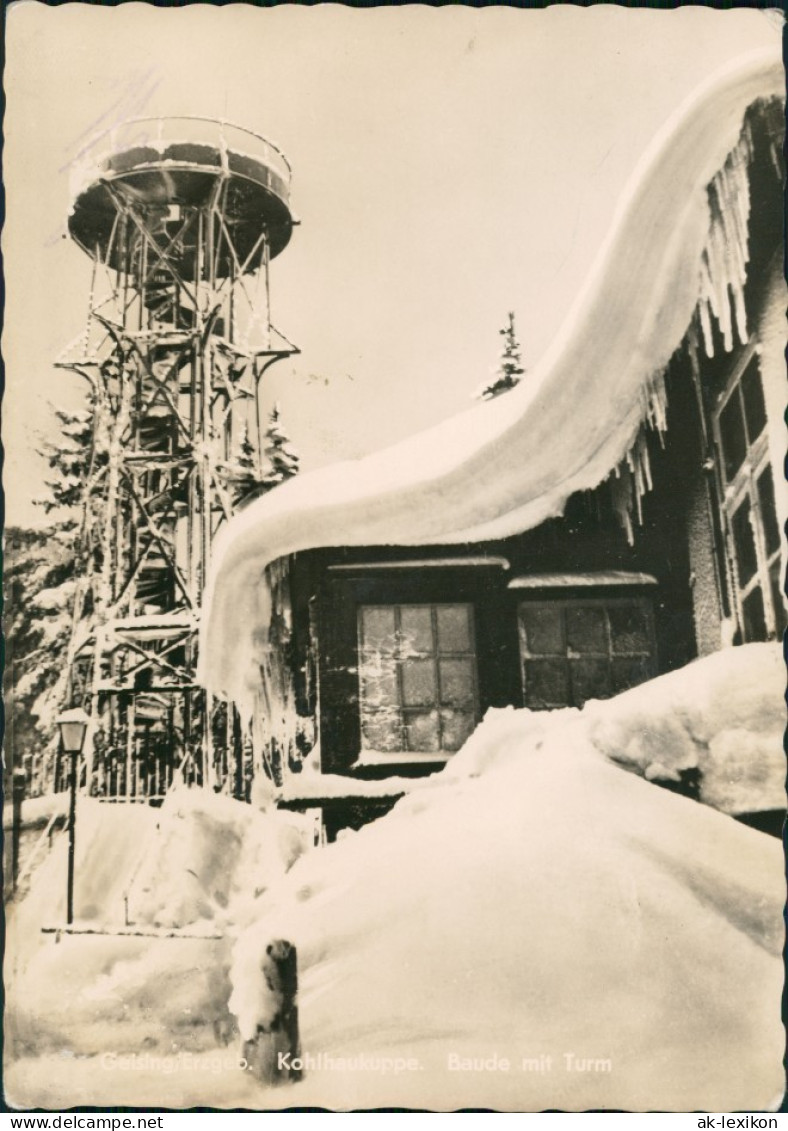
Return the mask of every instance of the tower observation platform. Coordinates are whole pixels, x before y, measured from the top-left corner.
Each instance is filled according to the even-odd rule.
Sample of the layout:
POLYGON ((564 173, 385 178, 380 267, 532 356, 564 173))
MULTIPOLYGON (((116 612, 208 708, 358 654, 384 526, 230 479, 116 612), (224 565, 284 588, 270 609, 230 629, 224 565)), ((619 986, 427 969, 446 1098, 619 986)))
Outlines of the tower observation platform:
MULTIPOLYGON (((264 228, 267 233, 267 251, 271 259, 280 253, 290 240, 293 224, 289 203, 291 171, 288 161, 277 147, 256 134, 235 126, 203 118, 181 117, 137 120, 117 126, 89 144, 73 167, 71 185, 73 208, 69 221, 70 236, 89 254, 100 256, 112 266, 117 266, 122 246, 112 238, 116 224, 118 198, 154 212, 176 206, 201 212, 220 202, 222 214, 233 232, 235 253, 248 272, 259 268, 263 249, 260 237, 264 228)), ((220 249, 214 269, 222 277, 232 273, 233 259, 228 246, 220 249)), ((189 267, 198 247, 195 232, 190 240, 185 266, 189 267)))
POLYGON ((155 118, 122 123, 87 144, 72 167, 69 235, 93 260, 86 327, 57 363, 88 380, 92 430, 69 664, 69 706, 83 706, 93 718, 93 741, 82 786, 98 797, 156 801, 176 778, 224 789, 240 797, 248 793, 255 755, 244 738, 249 729, 227 704, 215 702, 195 681, 199 612, 213 540, 220 526, 265 486, 260 395, 261 379, 272 364, 299 351, 272 323, 269 265, 288 245, 295 224, 290 205, 291 169, 281 150, 260 136, 226 123, 200 118, 155 118))

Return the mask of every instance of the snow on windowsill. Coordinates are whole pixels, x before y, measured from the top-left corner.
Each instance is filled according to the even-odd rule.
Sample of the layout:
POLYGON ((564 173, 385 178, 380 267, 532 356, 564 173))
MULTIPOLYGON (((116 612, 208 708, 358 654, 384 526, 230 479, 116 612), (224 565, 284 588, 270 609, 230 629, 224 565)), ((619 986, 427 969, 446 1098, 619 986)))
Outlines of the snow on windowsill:
POLYGON ((397 798, 425 783, 425 778, 402 778, 394 776, 372 780, 356 778, 345 774, 317 773, 290 776, 286 781, 279 797, 280 803, 293 804, 304 802, 312 802, 316 804, 321 802, 362 798, 397 798))
POLYGON ((364 750, 353 764, 352 768, 371 766, 393 766, 431 763, 446 764, 451 756, 444 752, 391 752, 364 750))
POLYGON ((493 567, 507 570, 511 567, 508 559, 499 556, 477 555, 476 556, 429 558, 420 558, 403 560, 369 561, 346 563, 335 563, 328 566, 329 572, 348 572, 364 570, 375 570, 441 568, 493 567))
POLYGON ((547 573, 516 576, 509 582, 507 588, 512 589, 538 589, 550 587, 585 587, 631 585, 658 585, 657 579, 652 575, 640 572, 624 571, 603 571, 605 572, 547 573))
POLYGON ((363 751, 349 769, 348 773, 339 774, 308 771, 287 777, 279 796, 279 801, 287 805, 310 801, 314 803, 355 798, 397 798, 405 794, 424 787, 435 780, 433 776, 403 777, 397 776, 397 772, 413 765, 443 767, 452 757, 444 753, 363 751), (369 767, 387 767, 392 772, 387 777, 374 779, 355 777, 352 771, 369 767))

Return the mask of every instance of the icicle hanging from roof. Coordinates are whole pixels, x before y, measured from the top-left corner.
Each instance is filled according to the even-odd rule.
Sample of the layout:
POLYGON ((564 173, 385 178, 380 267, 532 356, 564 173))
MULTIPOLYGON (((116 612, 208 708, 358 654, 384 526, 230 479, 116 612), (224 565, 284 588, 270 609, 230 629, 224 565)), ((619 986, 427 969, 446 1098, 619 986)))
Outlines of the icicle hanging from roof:
POLYGON ((706 355, 712 357, 714 352, 711 319, 712 314, 718 322, 726 351, 732 350, 734 325, 740 341, 744 344, 748 338, 744 292, 749 254, 748 247, 750 205, 750 188, 748 172, 753 153, 751 123, 746 121, 736 145, 708 187, 710 225, 706 244, 701 257, 700 295, 698 305, 706 355))
POLYGON ((658 433, 661 441, 667 430, 667 412, 668 402, 666 384, 666 369, 662 369, 654 375, 644 388, 643 393, 644 410, 643 417, 652 429, 658 433))
POLYGON ((641 425, 634 441, 624 460, 616 468, 610 480, 612 506, 631 546, 634 541, 634 517, 636 514, 638 525, 642 524, 643 519, 642 508, 642 498, 652 487, 652 479, 646 425, 641 425))
POLYGON ((299 723, 296 710, 292 671, 289 664, 292 635, 292 611, 289 592, 289 565, 287 558, 268 563, 265 579, 271 602, 270 624, 264 641, 260 640, 258 657, 260 681, 256 697, 257 701, 251 729, 256 763, 263 768, 266 777, 277 787, 281 786, 288 768, 300 760, 298 741, 299 723))
MULTIPOLYGON (((698 335, 695 327, 699 324, 706 356, 714 357, 713 319, 717 321, 726 353, 734 349, 734 329, 741 345, 749 338, 744 292, 749 258, 749 224, 751 204, 749 172, 753 157, 752 118, 746 117, 736 145, 708 186, 709 228, 699 267, 699 294, 697 308, 697 324, 694 318, 686 338, 693 368, 698 369, 698 335)), ((667 430, 667 395, 664 370, 653 377, 641 393, 643 423, 630 450, 611 478, 611 495, 614 508, 631 544, 633 540, 633 516, 637 511, 638 522, 642 521, 642 496, 651 486, 645 431, 647 425, 662 437, 667 430)), ((772 138, 770 152, 772 163, 780 171, 780 155, 776 141, 772 138)))
POLYGON ((614 512, 620 525, 626 534, 628 544, 632 545, 634 541, 633 512, 633 498, 632 479, 625 465, 618 465, 610 479, 611 500, 614 512))
POLYGON ((741 123, 752 114, 752 142, 760 160, 760 133, 755 115, 777 112, 784 87, 784 70, 772 48, 716 75, 673 116, 636 170, 594 271, 554 344, 538 364, 532 385, 460 416, 361 461, 339 464, 287 485, 251 505, 216 552, 203 612, 200 680, 243 703, 249 717, 271 610, 259 576, 261 564, 318 545, 451 543, 509 536, 558 515, 571 493, 594 489, 607 476, 631 541, 638 502, 635 489, 648 490, 649 471, 643 457, 649 424, 662 431, 666 410, 662 373, 702 309, 710 332, 716 310, 728 312, 731 343, 737 318, 733 294, 742 292, 750 205, 745 180, 750 143, 741 123), (582 428, 562 429, 569 412, 582 421, 581 411, 594 422, 571 451, 571 471, 567 463, 568 439, 582 428), (615 308, 616 322, 608 340, 601 328, 615 308), (436 499, 441 513, 429 530, 427 517, 436 499), (616 397, 605 395, 607 374, 615 378, 616 397), (735 248, 725 249, 725 224, 735 248), (676 160, 687 175, 675 177, 676 160), (577 390, 577 406, 565 391, 577 390), (618 461, 618 475, 608 476, 618 461))
POLYGON ((686 347, 687 356, 689 361, 693 381, 698 382, 700 379, 700 366, 699 355, 700 351, 699 330, 699 323, 698 319, 693 319, 687 334, 684 340, 686 347))
POLYGON ((661 444, 667 429, 667 405, 666 370, 662 369, 641 389, 642 422, 625 457, 616 467, 610 477, 611 497, 613 508, 630 544, 634 544, 634 518, 637 514, 638 525, 642 523, 642 497, 653 488, 647 438, 647 433, 650 429, 659 435, 661 444))

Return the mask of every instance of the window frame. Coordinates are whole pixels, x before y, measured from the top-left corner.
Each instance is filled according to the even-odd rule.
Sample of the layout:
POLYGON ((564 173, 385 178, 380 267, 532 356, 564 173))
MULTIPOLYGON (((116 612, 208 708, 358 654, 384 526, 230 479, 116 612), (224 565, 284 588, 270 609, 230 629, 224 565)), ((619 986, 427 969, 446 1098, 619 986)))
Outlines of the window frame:
MULTIPOLYGON (((712 427, 715 449, 715 467, 719 491, 721 517, 725 536, 726 562, 737 623, 743 642, 751 642, 761 638, 747 636, 745 624, 744 603, 756 589, 760 589, 764 613, 765 639, 775 639, 781 634, 780 617, 773 601, 771 571, 781 563, 781 537, 775 550, 769 551, 758 486, 759 480, 767 469, 771 475, 773 493, 776 487, 769 452, 769 421, 760 358, 762 351, 759 343, 752 341, 742 351, 712 407, 712 427), (729 481, 727 476, 725 448, 720 421, 723 413, 734 397, 738 397, 746 444, 744 459, 729 481), (744 585, 740 583, 733 520, 741 506, 749 503, 749 519, 756 559, 756 569, 744 585), (761 431, 754 439, 750 438, 742 384, 745 374, 754 363, 764 404, 765 420, 761 431)), ((774 518, 780 531, 779 518, 775 510, 774 518)))
POLYGON ((471 663, 471 706, 467 709, 458 708, 463 714, 472 716, 474 729, 480 720, 480 705, 477 637, 475 621, 476 610, 473 601, 434 601, 414 600, 379 601, 358 604, 356 610, 356 638, 358 661, 358 688, 359 762, 383 760, 387 762, 422 761, 446 761, 457 751, 443 746, 444 734, 443 711, 449 709, 442 701, 440 659, 469 659, 471 663), (399 727, 402 749, 385 751, 365 746, 364 720, 377 712, 365 707, 363 676, 364 659, 366 648, 364 636, 364 613, 371 609, 393 610, 394 616, 394 632, 397 638, 395 650, 390 654, 394 660, 397 698, 393 705, 399 716, 399 727), (406 705, 403 681, 403 667, 408 658, 431 658, 433 663, 435 695, 432 706, 406 705), (411 652, 400 656, 402 609, 429 609, 432 647, 428 653, 411 652), (469 648, 464 650, 441 651, 438 632, 438 612, 439 608, 462 608, 466 610, 469 641, 469 648), (436 711, 438 721, 438 750, 408 749, 409 737, 408 718, 426 710, 436 711))
MULTIPOLYGON (((571 661, 576 658, 604 659, 612 670, 612 660, 619 658, 646 658, 649 674, 643 682, 656 676, 659 671, 656 637, 654 601, 650 596, 638 593, 630 595, 607 596, 602 594, 583 596, 577 595, 565 597, 559 595, 520 600, 517 604, 517 626, 520 649, 520 672, 523 706, 531 710, 552 710, 575 706, 573 702, 548 704, 540 707, 529 706, 526 667, 526 660, 553 659, 564 661, 567 672, 567 686, 571 694, 571 661), (602 608, 605 614, 606 652, 571 653, 567 639, 566 613, 570 608, 602 608), (522 614, 523 607, 560 609, 561 613, 561 625, 563 653, 527 653, 522 614), (609 609, 626 607, 636 607, 645 613, 649 650, 614 651, 609 609)), ((611 691, 609 698, 619 693, 611 691)), ((583 701, 589 702, 593 696, 583 701)))

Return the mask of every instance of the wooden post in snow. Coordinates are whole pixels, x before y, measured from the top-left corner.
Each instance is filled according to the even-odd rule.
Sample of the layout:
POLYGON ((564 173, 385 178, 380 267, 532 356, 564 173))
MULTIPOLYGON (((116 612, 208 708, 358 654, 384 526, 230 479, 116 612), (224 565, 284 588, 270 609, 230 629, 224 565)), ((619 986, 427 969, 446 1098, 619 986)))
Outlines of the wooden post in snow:
POLYGON ((16 768, 12 774, 12 848, 11 855, 12 877, 12 891, 16 892, 19 873, 22 816, 22 806, 26 785, 26 777, 24 769, 16 768))
POLYGON ((275 940, 266 947, 266 954, 261 965, 261 974, 277 1001, 277 1009, 268 1026, 258 1026, 255 1038, 244 1043, 242 1054, 249 1068, 264 1083, 271 1085, 299 1081, 302 1077, 297 1001, 297 949, 285 940, 275 940))

